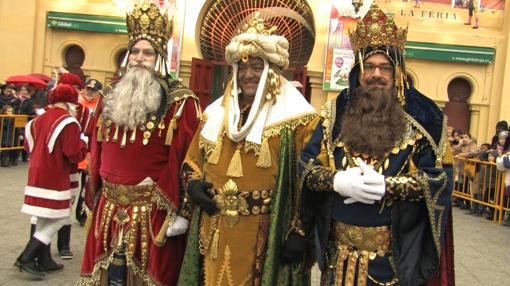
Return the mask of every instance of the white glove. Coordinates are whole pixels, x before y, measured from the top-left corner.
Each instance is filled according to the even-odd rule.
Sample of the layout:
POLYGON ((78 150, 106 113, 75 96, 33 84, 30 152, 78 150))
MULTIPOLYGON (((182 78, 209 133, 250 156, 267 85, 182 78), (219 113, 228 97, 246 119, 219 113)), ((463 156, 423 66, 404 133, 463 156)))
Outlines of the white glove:
POLYGON ((335 191, 342 196, 348 198, 343 202, 347 204, 355 202, 361 202, 367 204, 373 204, 380 197, 369 192, 365 192, 362 188, 364 185, 362 177, 362 169, 358 167, 354 167, 349 169, 342 171, 337 172, 334 177, 334 181, 333 186, 335 191))
POLYGON ((82 133, 80 135, 80 139, 83 140, 88 146, 89 138, 82 133))
MULTIPOLYGON (((359 166, 363 173, 361 177, 362 181, 362 185, 360 187, 363 192, 371 195, 371 197, 378 201, 384 196, 386 190, 385 181, 385 177, 377 172, 371 167, 366 164, 361 158, 357 158, 357 162, 359 166)), ((357 200, 353 197, 344 201, 347 204, 355 202, 357 200)))
POLYGON ((166 232, 166 236, 169 237, 177 236, 183 234, 187 231, 189 223, 189 221, 182 217, 178 216, 177 216, 175 220, 171 226, 170 224, 166 232))

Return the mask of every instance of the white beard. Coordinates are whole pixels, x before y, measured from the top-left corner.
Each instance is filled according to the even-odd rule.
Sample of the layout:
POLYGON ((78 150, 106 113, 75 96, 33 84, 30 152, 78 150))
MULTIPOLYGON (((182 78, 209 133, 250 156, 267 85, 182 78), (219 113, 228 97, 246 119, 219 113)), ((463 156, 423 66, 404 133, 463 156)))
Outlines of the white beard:
POLYGON ((161 101, 160 86, 153 73, 154 65, 140 67, 137 62, 130 62, 126 73, 111 92, 105 97, 104 104, 104 109, 103 113, 105 118, 109 119, 118 126, 127 127, 132 130, 146 123, 147 115, 156 112, 160 105, 161 101))

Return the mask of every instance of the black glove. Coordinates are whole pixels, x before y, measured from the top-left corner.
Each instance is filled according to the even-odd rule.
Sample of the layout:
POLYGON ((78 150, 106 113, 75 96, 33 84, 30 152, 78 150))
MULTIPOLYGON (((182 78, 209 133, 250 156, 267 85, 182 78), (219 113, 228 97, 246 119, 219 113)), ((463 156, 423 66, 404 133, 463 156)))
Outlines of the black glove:
POLYGON ((290 264, 298 262, 303 258, 306 251, 306 244, 305 237, 295 232, 291 232, 288 236, 286 241, 285 241, 282 255, 282 259, 284 263, 288 263, 290 264))
POLYGON ((193 201, 200 206, 202 210, 204 210, 207 214, 211 215, 217 212, 218 209, 213 199, 206 193, 207 189, 212 187, 211 183, 199 180, 190 180, 188 183, 187 193, 188 193, 193 201))

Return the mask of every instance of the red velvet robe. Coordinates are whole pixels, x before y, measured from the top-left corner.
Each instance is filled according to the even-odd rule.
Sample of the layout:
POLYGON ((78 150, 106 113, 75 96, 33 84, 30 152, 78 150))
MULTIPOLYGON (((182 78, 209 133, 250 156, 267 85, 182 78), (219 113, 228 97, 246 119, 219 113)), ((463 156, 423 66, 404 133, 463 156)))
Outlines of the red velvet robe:
POLYGON ((71 116, 66 110, 58 107, 48 108, 44 114, 29 122, 25 130, 28 147, 31 153, 31 159, 29 164, 28 183, 25 189, 25 197, 22 212, 32 215, 49 218, 60 218, 70 216, 71 188, 70 177, 72 165, 80 161, 85 157, 87 145, 80 137, 80 127, 76 119, 71 116))
MULTIPOLYGON (((91 149, 90 176, 86 191, 85 202, 90 209, 95 204, 93 219, 86 242, 81 272, 81 285, 98 285, 91 282, 101 277, 100 264, 104 270, 111 263, 107 259, 112 255, 111 241, 117 231, 117 224, 113 218, 104 223, 109 223, 106 252, 103 241, 104 235, 97 227, 104 213, 107 200, 103 191, 100 195, 99 200, 95 199, 99 188, 101 179, 113 184, 136 185, 149 176, 156 184, 155 195, 163 199, 164 209, 158 208, 154 205, 150 214, 152 232, 140 230, 136 243, 136 250, 133 256, 133 260, 141 271, 143 279, 148 279, 157 285, 176 285, 185 246, 185 236, 170 237, 160 246, 156 245, 154 238, 161 231, 167 231, 162 227, 169 210, 177 210, 180 198, 180 167, 199 122, 197 107, 198 103, 192 95, 171 105, 164 117, 165 127, 159 137, 159 128, 154 130, 147 145, 142 145, 143 131, 137 130, 135 143, 128 142, 132 132, 127 133, 127 143, 123 150, 120 146, 123 131, 119 131, 119 138, 117 142, 112 142, 116 126, 113 123, 109 133, 110 140, 106 142, 104 119, 97 123, 100 114, 100 110, 90 123, 101 128, 95 128, 91 140, 91 149), (173 137, 170 147, 164 143, 170 122, 176 112, 184 103, 182 115, 176 120, 177 127, 173 132, 173 137), (148 238, 148 248, 146 268, 141 267, 141 238, 144 234, 148 238), (98 142, 98 130, 101 130, 101 142, 98 142)), ((133 211, 133 206, 126 207, 130 216, 133 211)), ((115 206, 113 213, 117 212, 118 206, 115 206)))

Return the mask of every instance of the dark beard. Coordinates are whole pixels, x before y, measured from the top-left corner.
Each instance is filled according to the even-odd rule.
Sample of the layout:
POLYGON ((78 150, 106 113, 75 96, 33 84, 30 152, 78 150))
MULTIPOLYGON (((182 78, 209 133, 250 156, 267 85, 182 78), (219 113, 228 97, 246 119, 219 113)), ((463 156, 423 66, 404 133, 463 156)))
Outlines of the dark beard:
POLYGON ((369 86, 364 88, 358 87, 355 91, 351 100, 348 104, 345 111, 341 117, 341 129, 340 133, 341 139, 348 149, 352 152, 366 154, 376 159, 383 159, 386 153, 390 152, 401 137, 406 127, 406 122, 401 104, 397 101, 394 89, 389 90, 377 87, 369 86))

